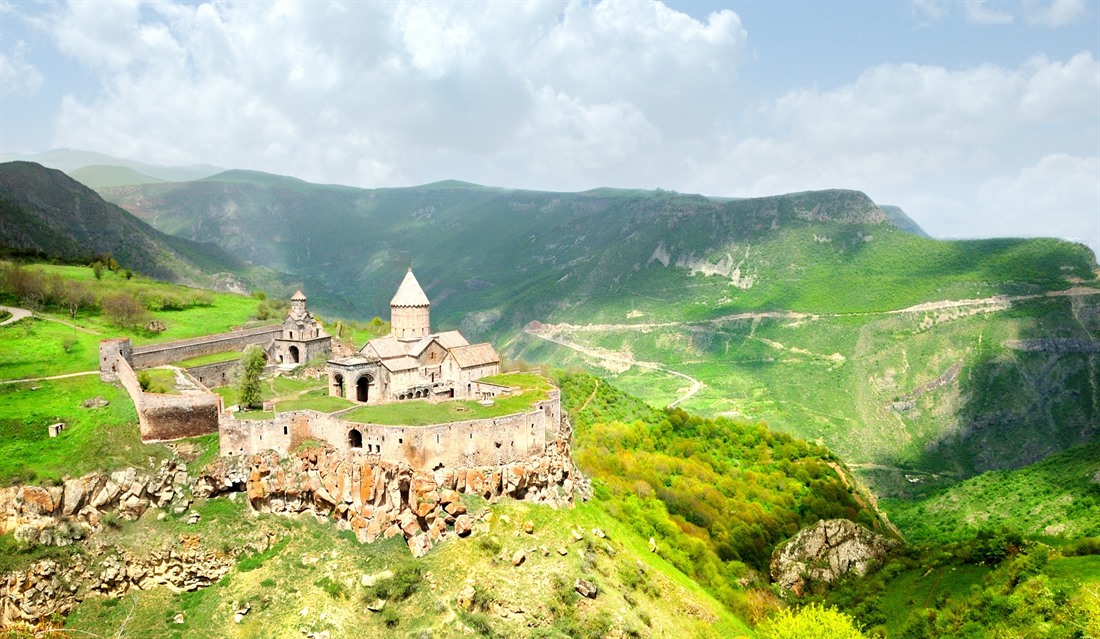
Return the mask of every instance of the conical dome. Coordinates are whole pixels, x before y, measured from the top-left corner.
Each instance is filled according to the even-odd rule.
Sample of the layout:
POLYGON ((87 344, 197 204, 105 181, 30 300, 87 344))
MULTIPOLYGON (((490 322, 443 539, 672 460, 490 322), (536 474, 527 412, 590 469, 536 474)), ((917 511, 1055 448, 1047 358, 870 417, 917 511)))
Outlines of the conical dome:
POLYGON ((410 268, 390 303, 391 307, 425 307, 430 306, 429 300, 415 277, 411 268, 410 268))
POLYGON ((419 284, 410 268, 391 302, 391 335, 400 340, 417 340, 430 334, 430 302, 419 284))

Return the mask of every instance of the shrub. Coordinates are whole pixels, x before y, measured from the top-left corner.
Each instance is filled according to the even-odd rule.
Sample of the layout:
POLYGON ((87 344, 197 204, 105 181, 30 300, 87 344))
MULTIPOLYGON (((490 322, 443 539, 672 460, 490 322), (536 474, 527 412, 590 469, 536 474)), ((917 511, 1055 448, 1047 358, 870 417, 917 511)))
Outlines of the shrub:
POLYGON ((755 628, 759 639, 864 639, 865 635, 860 630, 851 617, 835 609, 813 603, 795 610, 788 608, 767 619, 755 628))

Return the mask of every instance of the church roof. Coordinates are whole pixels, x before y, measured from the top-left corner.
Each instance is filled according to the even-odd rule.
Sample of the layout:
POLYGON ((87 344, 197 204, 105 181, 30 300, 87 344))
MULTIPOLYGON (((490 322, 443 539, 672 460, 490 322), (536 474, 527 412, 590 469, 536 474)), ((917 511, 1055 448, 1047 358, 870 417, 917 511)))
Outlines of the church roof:
POLYGON ((451 356, 452 354, 461 369, 500 363, 500 358, 491 344, 486 342, 486 343, 457 347, 450 350, 451 356))
POLYGON ((451 349, 463 346, 468 346, 469 342, 465 338, 457 329, 436 334, 435 336, 438 341, 444 348, 451 349))
POLYGON ((416 369, 419 367, 419 363, 416 358, 409 356, 402 357, 383 360, 382 365, 391 372, 396 372, 416 369))
POLYGON ((414 275, 411 268, 410 268, 390 303, 391 307, 413 307, 430 306, 430 302, 414 275))
POLYGON ((295 301, 299 300, 304 301, 308 298, 299 290, 297 290, 290 300, 295 301))
POLYGON ((408 344, 400 341, 391 336, 377 338, 369 341, 360 352, 364 354, 371 352, 381 359, 389 359, 399 357, 405 357, 408 353, 408 344))

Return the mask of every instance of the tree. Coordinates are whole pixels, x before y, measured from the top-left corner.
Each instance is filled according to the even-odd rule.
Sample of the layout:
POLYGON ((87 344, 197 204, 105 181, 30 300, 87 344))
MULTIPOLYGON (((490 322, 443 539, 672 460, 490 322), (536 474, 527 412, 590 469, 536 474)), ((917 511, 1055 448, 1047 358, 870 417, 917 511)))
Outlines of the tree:
POLYGON ((91 304, 95 299, 93 292, 85 283, 75 280, 64 280, 58 292, 58 303, 64 306, 67 310, 71 319, 75 319, 78 312, 81 307, 91 304))
POLYGON ((108 296, 102 303, 103 312, 111 323, 119 327, 129 329, 135 329, 147 323, 148 314, 138 301, 132 295, 125 293, 108 296))
POLYGON ((104 265, 101 261, 97 260, 92 263, 91 267, 96 280, 101 280, 103 275, 104 265))
POLYGON ((865 635, 859 630, 852 618, 836 609, 825 607, 819 604, 812 603, 795 610, 785 609, 763 622, 756 629, 759 639, 865 639, 865 635))
POLYGON ((267 356, 260 347, 254 345, 248 347, 243 353, 239 362, 240 372, 236 387, 239 405, 245 408, 255 406, 260 402, 261 396, 260 377, 267 363, 267 356))

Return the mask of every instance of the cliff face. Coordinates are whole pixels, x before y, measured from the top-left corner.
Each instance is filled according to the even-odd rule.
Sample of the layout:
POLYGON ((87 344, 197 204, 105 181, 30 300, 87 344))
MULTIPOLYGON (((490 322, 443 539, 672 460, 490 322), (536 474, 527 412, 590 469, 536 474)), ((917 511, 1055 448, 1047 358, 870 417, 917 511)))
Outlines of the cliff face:
POLYGON ((259 511, 292 515, 307 513, 333 520, 338 527, 352 530, 362 543, 402 534, 414 555, 421 556, 437 541, 468 534, 472 526, 461 495, 476 495, 492 502, 503 496, 557 506, 571 503, 576 475, 569 449, 569 424, 564 420, 557 440, 547 445, 545 454, 527 461, 496 466, 439 468, 431 472, 413 469, 403 463, 380 461, 359 451, 336 451, 329 448, 305 449, 284 458, 273 451, 251 456, 221 459, 207 469, 194 490, 198 497, 245 489, 251 506, 259 511))

